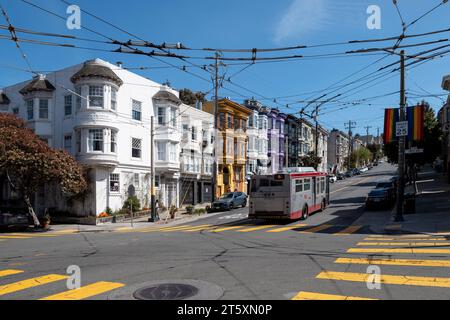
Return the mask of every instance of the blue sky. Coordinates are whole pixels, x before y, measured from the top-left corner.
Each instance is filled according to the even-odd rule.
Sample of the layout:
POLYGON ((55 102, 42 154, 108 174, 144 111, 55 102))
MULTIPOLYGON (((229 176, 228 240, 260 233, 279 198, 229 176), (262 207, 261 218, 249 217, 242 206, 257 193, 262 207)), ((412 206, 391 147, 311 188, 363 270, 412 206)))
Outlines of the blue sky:
MULTIPOLYGON (((71 2, 140 37, 154 43, 182 43, 189 48, 269 48, 304 44, 311 45, 395 36, 401 34, 401 24, 396 10, 391 0, 235 0, 221 1, 199 0, 171 0, 159 1, 130 0, 126 1, 110 0, 75 0, 71 2), (381 9, 381 30, 369 30, 366 25, 368 5, 378 5, 381 9)), ((219 96, 227 96, 239 102, 253 96, 269 106, 275 106, 287 113, 294 113, 306 104, 298 100, 310 100, 330 91, 313 94, 304 94, 313 91, 323 90, 379 59, 382 55, 367 55, 361 56, 307 58, 275 63, 256 63, 230 79, 240 87, 225 82, 219 96)), ((82 13, 82 30, 68 30, 64 21, 17 0, 0 0, 16 27, 101 40, 105 39, 88 31, 84 27, 98 31, 114 39, 126 41, 130 36, 82 13)), ((159 67, 167 65, 149 57, 88 50, 45 46, 22 43, 22 48, 27 55, 33 70, 51 71, 97 57, 113 62, 122 61, 126 67, 159 67)), ((361 106, 343 105, 336 102, 324 105, 320 122, 326 127, 344 129, 344 123, 352 120, 357 122, 356 132, 365 133, 364 126, 372 126, 371 133, 375 135, 377 126, 382 129, 384 108, 398 105, 400 97, 396 94, 366 101, 361 106)), ((414 104, 421 99, 411 95, 424 95, 428 92, 442 95, 441 83, 443 75, 450 74, 450 57, 446 56, 408 71, 407 76, 408 103, 414 104)), ((21 70, 27 68, 16 47, 11 41, 0 39, 0 88, 30 78, 32 74, 21 70)), ((207 91, 212 90, 212 83, 203 80, 174 68, 155 68, 135 72, 158 82, 169 81, 173 87, 207 91)), ((361 99, 383 95, 399 90, 399 75, 394 75, 373 82, 374 86, 367 85, 344 94, 338 100, 350 103, 361 99)), ((450 3, 441 7, 410 27, 407 34, 412 34, 449 28, 450 3)), ((292 51, 284 51, 264 55, 321 55, 377 46, 390 47, 394 42, 384 42, 342 46, 319 47, 292 51)), ((439 3, 441 0, 398 0, 399 7, 404 20, 409 23, 439 3)), ((18 33, 19 37, 75 44, 83 47, 115 49, 118 46, 52 38, 37 37, 18 33)), ((38 5, 66 17, 67 5, 59 0, 29 0, 38 5)), ((345 84, 362 77, 385 65, 398 60, 398 56, 389 56, 379 62, 339 84, 345 84)), ((443 33, 438 35, 405 40, 403 44, 410 44, 448 38, 450 33, 443 33)), ((234 65, 231 61, 222 70, 228 78, 246 65, 234 65)), ((213 56, 212 52, 188 51, 182 53, 195 58, 213 56)), ((449 43, 445 43, 406 49, 408 53, 415 53, 449 43)), ((361 85, 361 81, 328 95, 325 99, 361 85)), ((433 97, 427 99, 437 111, 442 105, 442 100, 433 97)), ((198 68, 187 69, 209 80, 211 75, 198 68)), ((181 66, 190 64, 177 59, 165 58, 167 62, 181 66)), ((192 64, 205 65, 212 61, 201 59, 191 59, 192 64)), ((7 35, 7 30, 0 30, 0 35, 7 35)), ((5 25, 4 17, 0 17, 0 24, 5 25)), ((238 55, 247 57, 252 55, 243 53, 238 55)), ((225 53, 229 58, 238 56, 225 53)))

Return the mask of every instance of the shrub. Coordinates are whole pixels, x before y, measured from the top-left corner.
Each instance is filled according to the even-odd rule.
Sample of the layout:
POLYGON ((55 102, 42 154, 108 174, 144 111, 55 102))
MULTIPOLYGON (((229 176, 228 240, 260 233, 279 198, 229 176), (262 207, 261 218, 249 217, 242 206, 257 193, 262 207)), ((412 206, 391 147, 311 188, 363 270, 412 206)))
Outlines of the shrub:
POLYGON ((123 209, 130 209, 130 206, 134 213, 135 212, 140 210, 140 203, 139 199, 135 196, 130 196, 132 197, 128 197, 128 198, 125 202, 123 206, 123 209))
POLYGON ((194 210, 194 207, 191 205, 190 205, 186 207, 186 210, 187 214, 192 214, 194 210))

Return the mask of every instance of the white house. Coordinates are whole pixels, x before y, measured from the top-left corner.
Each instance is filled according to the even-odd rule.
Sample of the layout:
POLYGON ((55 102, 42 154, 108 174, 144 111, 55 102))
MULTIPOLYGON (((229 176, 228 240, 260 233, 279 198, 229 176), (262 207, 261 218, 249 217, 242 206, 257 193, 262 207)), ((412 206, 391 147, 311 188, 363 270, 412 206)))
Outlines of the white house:
POLYGON ((35 206, 41 213, 45 207, 68 212, 77 217, 96 216, 109 207, 113 210, 119 210, 129 195, 137 195, 143 208, 150 205, 150 186, 151 170, 150 147, 150 119, 154 115, 156 127, 155 135, 157 184, 160 198, 163 204, 179 204, 178 192, 180 139, 179 105, 178 92, 114 65, 99 59, 95 59, 51 73, 34 77, 32 80, 16 84, 3 90, 3 94, 8 100, 8 104, 3 104, 0 111, 13 113, 23 118, 34 131, 53 148, 65 149, 87 168, 90 182, 89 196, 81 201, 66 201, 60 196, 48 189, 39 192, 35 200, 35 206))
POLYGON ((212 183, 211 183, 214 159, 213 157, 214 145, 214 116, 211 114, 195 107, 181 104, 180 109, 182 130, 180 163, 181 161, 180 192, 180 205, 193 205, 212 202, 212 183))

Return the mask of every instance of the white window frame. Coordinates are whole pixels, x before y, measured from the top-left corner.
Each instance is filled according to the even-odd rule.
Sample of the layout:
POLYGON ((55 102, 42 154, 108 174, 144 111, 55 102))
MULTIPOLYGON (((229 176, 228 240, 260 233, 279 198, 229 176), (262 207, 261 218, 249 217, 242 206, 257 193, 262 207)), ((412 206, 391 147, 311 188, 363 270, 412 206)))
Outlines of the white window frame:
POLYGON ((64 150, 65 150, 69 153, 71 153, 72 149, 72 134, 68 134, 64 135, 64 150), (70 145, 67 145, 67 141, 71 142, 70 143, 70 145))
POLYGON ((104 138, 105 134, 104 133, 104 129, 89 129, 88 134, 88 148, 89 152, 104 152, 104 138), (101 150, 94 150, 95 141, 96 142, 100 142, 101 150), (101 131, 101 139, 100 139, 98 134, 100 133, 101 131))
POLYGON ((111 130, 111 143, 110 152, 113 153, 117 153, 117 136, 118 132, 114 130, 111 130))
POLYGON ((67 117, 72 115, 73 111, 73 95, 65 95, 64 98, 64 115, 67 117), (69 108, 70 108, 70 112, 68 113, 69 108))
POLYGON ((110 192, 120 193, 120 174, 118 173, 110 173, 110 179, 109 177, 110 183, 109 187, 110 192), (114 182, 114 186, 113 184, 114 182))
POLYGON ((39 99, 39 119, 46 120, 50 119, 49 118, 49 99, 39 99), (43 113, 46 112, 46 116, 43 116, 43 113), (47 105, 43 105, 43 102, 47 103, 45 104, 47 105))
POLYGON ((117 96, 118 90, 116 88, 112 87, 111 88, 111 110, 116 111, 117 111, 117 96))
POLYGON ((89 91, 88 100, 89 108, 102 109, 104 109, 104 86, 102 85, 89 85, 89 91), (91 99, 95 99, 92 101, 96 101, 96 100, 101 101, 101 105, 100 106, 91 104, 91 101, 91 99))
POLYGON ((139 100, 132 99, 132 119, 138 121, 142 121, 142 102, 138 101, 139 100))
POLYGON ((141 159, 142 157, 142 139, 136 138, 132 138, 131 141, 132 146, 131 151, 133 160, 134 159, 141 159), (137 157, 133 155, 134 150, 139 150, 139 156, 137 157))

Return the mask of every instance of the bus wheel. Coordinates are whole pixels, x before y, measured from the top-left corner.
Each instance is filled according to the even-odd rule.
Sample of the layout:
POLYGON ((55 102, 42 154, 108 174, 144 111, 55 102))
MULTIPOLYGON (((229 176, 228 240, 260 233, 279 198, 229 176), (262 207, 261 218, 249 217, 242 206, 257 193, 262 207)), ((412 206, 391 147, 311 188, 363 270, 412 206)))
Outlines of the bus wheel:
POLYGON ((309 207, 305 206, 302 211, 302 214, 301 219, 304 220, 308 219, 309 215, 308 212, 308 208, 309 207))

